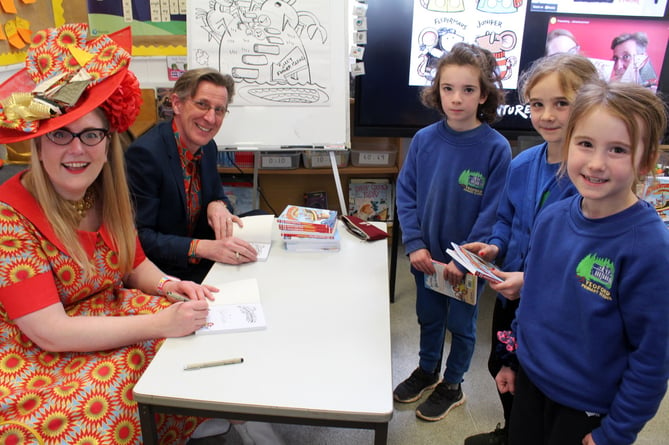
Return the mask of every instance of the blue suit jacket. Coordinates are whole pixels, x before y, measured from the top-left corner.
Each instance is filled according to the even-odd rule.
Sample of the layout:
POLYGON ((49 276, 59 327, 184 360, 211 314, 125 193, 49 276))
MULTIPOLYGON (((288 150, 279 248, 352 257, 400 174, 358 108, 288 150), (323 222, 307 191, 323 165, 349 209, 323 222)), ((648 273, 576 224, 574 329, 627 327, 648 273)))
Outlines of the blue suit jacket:
POLYGON ((224 200, 231 210, 230 204, 224 193, 217 167, 217 148, 215 142, 211 141, 201 148, 202 156, 200 164, 202 209, 193 234, 189 236, 187 228, 187 208, 182 169, 170 121, 159 123, 131 144, 125 154, 130 190, 135 203, 136 223, 141 244, 147 256, 163 271, 180 278, 201 282, 212 264, 211 260, 201 260, 199 264, 188 263, 188 251, 192 239, 215 239, 214 233, 207 222, 206 208, 209 203, 216 200, 224 200))

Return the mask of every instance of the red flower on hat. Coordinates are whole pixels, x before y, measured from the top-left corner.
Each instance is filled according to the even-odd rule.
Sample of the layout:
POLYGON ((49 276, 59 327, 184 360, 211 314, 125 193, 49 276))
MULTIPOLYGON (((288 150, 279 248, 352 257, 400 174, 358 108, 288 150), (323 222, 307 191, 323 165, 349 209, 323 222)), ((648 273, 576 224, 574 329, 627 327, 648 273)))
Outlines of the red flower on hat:
POLYGON ((110 125, 111 130, 121 133, 127 131, 134 122, 139 114, 143 101, 138 81, 136 77, 131 71, 127 71, 121 83, 111 96, 100 106, 106 115, 110 125))

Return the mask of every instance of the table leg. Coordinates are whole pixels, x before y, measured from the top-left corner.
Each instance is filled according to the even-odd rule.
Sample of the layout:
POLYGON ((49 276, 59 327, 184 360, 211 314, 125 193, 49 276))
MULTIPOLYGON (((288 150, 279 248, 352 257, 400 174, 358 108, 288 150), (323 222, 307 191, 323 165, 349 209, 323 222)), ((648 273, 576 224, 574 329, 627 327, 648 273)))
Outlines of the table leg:
POLYGON ((401 237, 401 228, 397 216, 395 216, 392 227, 392 231, 391 235, 392 239, 391 244, 390 272, 389 273, 390 283, 389 287, 390 295, 390 302, 393 303, 395 302, 395 290, 397 267, 397 260, 399 241, 401 237))
POLYGON ((375 431, 374 442, 375 445, 387 445, 388 431, 388 423, 377 424, 374 430, 375 431))
POLYGON ((157 431, 155 423, 155 414, 151 406, 139 403, 138 408, 143 440, 143 445, 157 445, 158 443, 157 431))

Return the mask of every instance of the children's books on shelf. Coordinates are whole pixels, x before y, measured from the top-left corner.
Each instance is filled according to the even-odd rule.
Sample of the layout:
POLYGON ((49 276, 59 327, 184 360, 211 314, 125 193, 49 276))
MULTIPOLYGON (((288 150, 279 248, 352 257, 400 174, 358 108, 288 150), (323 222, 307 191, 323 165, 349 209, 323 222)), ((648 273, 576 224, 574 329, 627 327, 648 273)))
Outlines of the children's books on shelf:
POLYGON ((355 178, 350 180, 349 187, 349 214, 366 221, 386 221, 393 219, 393 189, 389 179, 357 179, 355 178))
POLYGON ((242 228, 236 224, 233 225, 233 236, 248 242, 256 249, 258 261, 265 261, 268 257, 272 243, 272 233, 274 222, 274 216, 270 214, 266 215, 254 215, 241 218, 243 224, 242 228))
POLYGON ((266 321, 260 299, 259 288, 255 278, 222 283, 210 283, 218 288, 219 292, 214 293, 215 301, 209 303, 209 310, 205 326, 194 332, 197 335, 257 330, 266 328, 266 321))
POLYGON ((495 283, 500 283, 505 281, 493 273, 494 270, 500 270, 497 266, 485 260, 474 253, 469 251, 454 243, 451 243, 453 249, 447 249, 446 252, 448 254, 456 261, 468 270, 472 274, 492 282, 495 283))
POLYGON ((457 286, 453 287, 444 277, 444 272, 445 264, 435 260, 432 260, 435 270, 435 275, 424 275, 424 281, 425 287, 471 305, 476 305, 477 299, 477 277, 470 273, 465 274, 463 279, 457 286))

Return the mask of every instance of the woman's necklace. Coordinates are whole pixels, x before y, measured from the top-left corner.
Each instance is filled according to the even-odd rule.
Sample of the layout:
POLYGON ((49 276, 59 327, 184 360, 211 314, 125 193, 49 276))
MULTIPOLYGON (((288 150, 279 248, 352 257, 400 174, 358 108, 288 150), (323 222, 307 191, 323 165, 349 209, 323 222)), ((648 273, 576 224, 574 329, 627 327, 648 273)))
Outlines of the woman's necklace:
POLYGON ((84 197, 82 199, 74 201, 67 201, 77 213, 82 220, 85 216, 87 211, 93 207, 95 203, 95 195, 92 189, 88 188, 85 193, 84 197))

